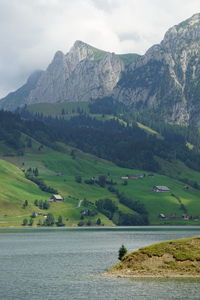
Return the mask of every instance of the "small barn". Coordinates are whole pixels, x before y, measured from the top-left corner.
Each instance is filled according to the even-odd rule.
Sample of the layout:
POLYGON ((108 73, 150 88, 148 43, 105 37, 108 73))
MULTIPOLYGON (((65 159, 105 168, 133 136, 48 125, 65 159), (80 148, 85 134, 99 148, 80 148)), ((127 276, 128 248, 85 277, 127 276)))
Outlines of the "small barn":
POLYGON ((141 179, 145 177, 144 174, 129 174, 127 175, 129 179, 141 179))
POLYGON ((158 219, 166 219, 166 216, 162 213, 160 213, 158 217, 160 218, 158 219))
POLYGON ((170 189, 166 186, 154 186, 153 189, 154 192, 170 192, 170 189))
POLYGON ((64 200, 61 195, 57 194, 55 195, 53 195, 50 200, 51 202, 64 201, 64 200))

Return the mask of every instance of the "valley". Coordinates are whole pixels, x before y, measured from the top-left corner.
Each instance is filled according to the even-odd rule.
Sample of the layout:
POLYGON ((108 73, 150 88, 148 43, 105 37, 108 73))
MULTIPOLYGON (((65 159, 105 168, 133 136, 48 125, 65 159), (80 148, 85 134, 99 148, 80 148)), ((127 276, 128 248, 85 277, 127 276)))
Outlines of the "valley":
POLYGON ((31 226, 104 226, 167 225, 200 225, 200 137, 198 111, 198 81, 199 71, 194 65, 198 60, 199 46, 197 42, 200 19, 200 14, 196 14, 184 22, 169 29, 161 43, 152 47, 142 56, 134 53, 120 54, 100 50, 80 40, 76 41, 68 53, 58 51, 45 71, 35 71, 23 86, 0 100, 0 179, 1 192, 0 203, 0 227, 31 226), (53 195, 58 194, 62 201, 50 201, 53 195), (175 35, 178 43, 173 43, 175 35))
MULTIPOLYGON (((32 145, 23 156, 3 156, 0 164, 1 170, 0 226, 5 227, 22 226, 24 217, 29 220, 33 212, 37 213, 32 226, 39 226, 44 221, 48 213, 53 214, 55 219, 62 215, 63 223, 67 226, 78 226, 76 225, 96 226, 97 219, 101 219, 101 225, 108 226, 112 226, 116 224, 105 215, 98 211, 96 207, 95 202, 100 199, 111 199, 121 212, 128 214, 137 214, 137 212, 131 209, 119 201, 118 197, 113 193, 108 190, 110 184, 106 184, 102 188, 98 183, 90 184, 84 182, 93 178, 97 179, 101 176, 114 183, 113 187, 132 200, 136 200, 143 204, 148 213, 149 220, 149 224, 154 225, 162 224, 165 225, 171 224, 176 225, 200 224, 200 220, 197 217, 200 210, 200 191, 191 187, 187 190, 184 189, 185 184, 178 180, 162 175, 155 173, 145 172, 140 170, 123 168, 118 167, 112 163, 68 146, 62 145, 63 152, 59 152, 44 146, 42 150, 37 150, 40 144, 32 139, 32 145), (39 178, 42 178, 47 185, 57 190, 60 195, 64 198, 64 202, 50 202, 49 210, 41 209, 34 205, 35 200, 42 201, 47 201, 51 198, 51 193, 46 193, 41 191, 36 184, 26 179, 22 170, 27 170, 31 168, 38 170, 39 178), (157 185, 170 187, 170 193, 157 193, 153 191, 153 187, 157 185), (144 178, 124 180, 120 178, 129 174, 145 174, 144 178), (95 211, 93 216, 82 214, 86 210, 95 211), (29 205, 23 209, 23 204, 26 199, 29 205), (77 177, 81 177, 81 182, 77 182, 77 177), (185 218, 187 214, 191 219, 185 218), (158 216, 164 214, 164 218, 158 216)), ((187 168, 188 172, 183 174, 189 178, 193 175, 193 179, 199 180, 199 173, 187 168)))
POLYGON ((2 40, 0 51, 0 264, 0 299, 5 300, 25 300, 32 299, 45 300, 92 300, 107 299, 112 300, 199 299, 200 287, 200 71, 200 16, 198 0, 182 1, 84 0, 69 1, 59 0, 11 1, 1 0, 0 5, 0 29, 2 40))

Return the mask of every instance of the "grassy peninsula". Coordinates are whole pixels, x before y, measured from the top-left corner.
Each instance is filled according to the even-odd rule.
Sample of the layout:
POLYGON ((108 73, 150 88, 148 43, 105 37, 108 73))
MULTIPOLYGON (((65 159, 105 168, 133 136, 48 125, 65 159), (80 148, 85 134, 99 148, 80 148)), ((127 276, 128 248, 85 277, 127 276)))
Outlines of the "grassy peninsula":
POLYGON ((196 278, 200 278, 200 237, 194 237, 185 239, 175 240, 164 242, 145 247, 124 256, 123 260, 112 268, 106 274, 111 276, 122 277, 140 277, 171 278, 175 278, 182 277, 189 278, 193 277, 196 278))

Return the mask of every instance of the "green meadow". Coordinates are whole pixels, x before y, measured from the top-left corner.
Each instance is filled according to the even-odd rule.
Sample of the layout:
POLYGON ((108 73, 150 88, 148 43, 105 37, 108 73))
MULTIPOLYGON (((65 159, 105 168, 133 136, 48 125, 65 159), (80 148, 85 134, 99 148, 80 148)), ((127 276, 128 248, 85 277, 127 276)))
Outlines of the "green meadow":
MULTIPOLYGON (((39 213, 34 220, 33 226, 37 226, 38 222, 45 220, 47 213, 52 213, 56 219, 61 215, 66 226, 76 226, 81 220, 81 211, 86 209, 82 203, 85 198, 90 204, 90 209, 95 209, 95 200, 106 198, 112 199, 121 211, 125 213, 136 213, 126 206, 120 203, 116 195, 108 190, 108 185, 104 189, 97 184, 87 184, 83 181, 93 178, 97 179, 102 175, 116 183, 115 188, 133 200, 137 200, 144 204, 149 214, 149 220, 151 225, 163 224, 174 224, 179 225, 196 224, 200 224, 200 221, 186 220, 181 217, 185 212, 191 216, 200 215, 200 191, 191 187, 187 190, 184 190, 184 183, 175 178, 175 172, 169 176, 165 176, 160 174, 150 174, 147 172, 123 168, 118 167, 112 163, 81 151, 62 144, 57 144, 63 152, 57 152, 47 147, 37 150, 40 144, 36 141, 32 139, 32 147, 26 149, 24 156, 4 156, 0 163, 0 186, 1 190, 0 207, 0 227, 21 226, 24 218, 29 219, 33 212, 39 213), (42 178, 47 185, 53 187, 64 198, 64 202, 51 203, 48 210, 40 209, 34 205, 34 200, 49 200, 51 194, 41 191, 37 185, 25 178, 24 172, 30 168, 37 168, 39 172, 39 178, 42 178), (128 185, 123 185, 124 181, 120 178, 128 174, 145 174, 145 177, 141 179, 128 179, 128 185), (155 185, 166 186, 170 188, 170 192, 161 193, 157 193, 152 190, 155 185), (160 220, 158 217, 161 213, 168 217, 174 214, 179 218, 160 220), (81 175, 82 182, 78 183, 75 177, 81 175), (26 199, 29 205, 23 209, 23 204, 26 199)), ((183 175, 188 178, 199 179, 199 173, 187 168, 181 163, 177 162, 176 171, 178 167, 180 179, 183 175)), ((89 221, 92 225, 96 225, 96 221, 99 217, 103 224, 109 226, 115 225, 108 218, 100 213, 93 216, 85 216, 84 219, 85 224, 89 221)), ((163 168, 170 170, 170 166, 163 162, 163 168)))
MULTIPOLYGON (((95 202, 100 199, 107 198, 112 199, 121 211, 125 213, 135 214, 136 212, 124 205, 120 203, 116 195, 108 190, 108 185, 103 188, 96 184, 87 184, 83 181, 93 178, 97 180, 99 176, 104 175, 110 180, 116 183, 115 188, 126 196, 132 199, 143 203, 148 212, 150 225, 164 224, 186 225, 189 224, 200 224, 200 221, 188 220, 184 220, 182 216, 184 213, 194 217, 200 215, 200 190, 194 188, 189 185, 187 190, 184 189, 185 184, 180 180, 186 179, 199 182, 200 178, 200 173, 192 170, 179 161, 173 161, 169 162, 157 158, 164 175, 158 174, 150 174, 144 171, 121 168, 110 162, 61 143, 57 143, 57 146, 60 151, 55 151, 39 143, 35 140, 31 138, 31 148, 26 145, 27 136, 22 133, 22 138, 26 146, 23 156, 16 156, 12 149, 4 144, 0 144, 0 189, 1 193, 0 200, 0 227, 21 226, 24 218, 30 219, 30 215, 35 211, 37 214, 33 226, 37 226, 39 220, 43 222, 48 212, 52 213, 56 219, 61 215, 66 226, 76 226, 81 220, 81 211, 88 209, 81 204, 85 198, 90 204, 89 209, 95 209, 95 202), (35 200, 40 200, 45 201, 50 199, 51 194, 41 191, 37 185, 25 178, 25 173, 29 168, 33 169, 37 168, 39 172, 39 177, 49 186, 57 190, 60 195, 64 198, 64 202, 51 203, 48 210, 42 210, 34 205, 35 200), (141 179, 128 179, 126 186, 121 177, 128 174, 145 174, 145 177, 141 179), (162 193, 157 193, 153 191, 153 187, 157 185, 170 187, 170 192, 162 193), (162 213, 168 218, 161 220, 158 216, 162 213), (82 183, 76 182, 76 176, 81 176, 82 183), (29 205, 24 209, 23 204, 26 199, 29 205), (176 213, 177 219, 169 218, 176 213)), ((100 212, 94 216, 84 216, 84 223, 90 222, 95 225, 98 218, 102 219, 102 224, 111 226, 115 224, 100 212)), ((73 113, 77 108, 80 103, 62 103, 62 105, 56 104, 57 112, 53 105, 48 104, 49 109, 52 105, 50 112, 53 111, 57 113, 63 109, 63 105, 66 105, 65 109, 73 113)), ((158 134, 155 132, 151 132, 149 128, 143 125, 143 129, 147 131, 151 134, 158 134)), ((82 109, 87 110, 87 103, 82 103, 82 109)), ((44 105, 44 111, 48 111, 45 103, 44 105)))

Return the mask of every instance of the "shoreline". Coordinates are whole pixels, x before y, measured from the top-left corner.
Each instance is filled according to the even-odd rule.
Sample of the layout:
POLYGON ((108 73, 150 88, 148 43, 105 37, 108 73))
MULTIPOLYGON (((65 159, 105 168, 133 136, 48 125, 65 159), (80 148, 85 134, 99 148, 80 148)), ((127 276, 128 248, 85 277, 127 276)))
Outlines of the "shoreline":
POLYGON ((106 271, 108 272, 104 272, 100 274, 105 277, 116 278, 133 279, 200 279, 200 273, 199 275, 195 275, 173 274, 162 274, 157 275, 149 274, 146 275, 142 274, 123 274, 116 272, 112 272, 106 271))
MULTIPOLYGON (((175 229, 179 229, 183 228, 184 229, 189 228, 200 229, 200 225, 196 224, 197 225, 189 224, 187 224, 182 225, 148 225, 130 226, 101 226, 103 225, 97 226, 22 226, 24 225, 17 226, 13 226, 11 225, 6 227, 2 226, 2 228, 0 225, 0 229, 10 229, 17 228, 22 229, 26 228, 33 229, 39 228, 38 229, 46 228, 50 228, 54 229, 59 228, 81 228, 85 229, 90 228, 95 229, 93 228, 106 229, 133 229, 137 230, 154 229, 171 229, 169 228, 175 229)), ((0 224, 1 226, 1 222, 0 220, 0 224)))
POLYGON ((190 226, 112 226, 97 226, 79 227, 75 226, 51 227, 42 227, 44 226, 38 227, 28 227, 30 226, 24 227, 25 226, 17 227, 13 226, 7 227, 0 227, 0 233, 19 232, 31 232, 56 231, 110 231, 141 232, 146 232, 153 231, 151 232, 174 231, 189 231, 199 232, 200 230, 200 226, 188 225, 190 226))
POLYGON ((122 258, 121 262, 117 264, 106 272, 104 274, 107 276, 118 278, 177 278, 189 278, 200 279, 200 236, 189 238, 184 238, 176 240, 171 240, 159 243, 144 247, 132 252, 127 254, 122 258))

